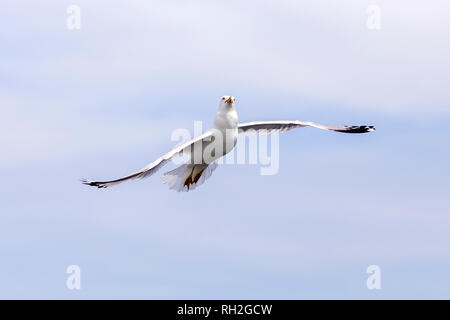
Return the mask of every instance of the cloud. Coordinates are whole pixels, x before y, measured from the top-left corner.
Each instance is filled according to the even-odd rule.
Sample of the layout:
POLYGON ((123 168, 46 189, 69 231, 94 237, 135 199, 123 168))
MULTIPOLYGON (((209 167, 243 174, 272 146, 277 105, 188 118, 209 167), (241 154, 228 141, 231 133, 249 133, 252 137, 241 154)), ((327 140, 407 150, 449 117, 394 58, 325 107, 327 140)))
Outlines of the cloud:
POLYGON ((0 143, 3 155, 0 159, 0 165, 14 167, 44 161, 54 162, 81 156, 85 156, 99 153, 105 154, 111 151, 122 152, 128 152, 137 148, 147 148, 151 146, 155 153, 158 149, 165 151, 171 143, 170 134, 173 129, 173 125, 180 122, 174 117, 169 117, 153 123, 146 122, 145 118, 141 120, 131 117, 124 116, 119 120, 114 114, 101 116, 97 115, 89 118, 82 117, 85 112, 74 103, 62 100, 46 100, 45 104, 28 98, 19 99, 14 96, 0 95, 0 111, 2 115, 0 133, 0 143))
MULTIPOLYGON (((147 91, 154 96, 159 94, 156 88, 171 86, 174 92, 188 83, 195 84, 193 91, 200 91, 205 87, 240 88, 282 96, 305 97, 333 103, 338 107, 344 106, 381 112, 447 112, 450 101, 450 94, 445 86, 450 76, 448 60, 450 45, 441 39, 449 38, 449 29, 444 27, 446 16, 441 8, 446 2, 436 1, 431 3, 379 1, 382 17, 381 31, 371 31, 366 28, 366 5, 358 1, 331 2, 303 1, 249 1, 245 2, 233 1, 135 1, 125 3, 118 1, 79 1, 82 12, 82 30, 71 32, 65 29, 62 3, 49 1, 42 8, 28 5, 29 10, 39 11, 20 35, 24 43, 28 43, 41 54, 20 61, 11 56, 3 60, 2 67, 23 81, 41 81, 65 85, 84 92, 110 93, 118 87, 123 94, 136 94, 147 91), (35 36, 46 38, 42 43, 32 43, 35 36)), ((166 87, 160 94, 168 94, 166 87)))
POLYGON ((367 264, 381 264, 390 288, 382 291, 382 297, 405 297, 417 290, 413 297, 446 296, 448 279, 448 201, 446 196, 448 176, 447 122, 444 115, 450 103, 448 59, 450 46, 445 1, 377 1, 382 13, 381 31, 369 31, 366 27, 366 3, 359 1, 201 1, 85 0, 69 1, 43 0, 38 3, 21 0, 2 3, 0 67, 0 134, 2 183, 0 240, 3 256, 1 297, 75 297, 64 288, 66 265, 80 263, 86 278, 82 297, 231 297, 238 291, 243 298, 326 296, 363 298, 367 264), (173 128, 191 128, 193 119, 212 119, 220 96, 231 93, 237 96, 242 121, 285 117, 345 124, 376 124, 378 130, 370 135, 346 136, 309 128, 284 134, 280 141, 280 172, 275 176, 259 176, 257 166, 221 166, 205 186, 189 194, 176 194, 161 183, 159 173, 150 178, 102 191, 80 185, 78 178, 113 178, 130 173, 156 158, 174 144, 169 138, 173 128), (78 32, 66 29, 66 7, 74 2, 81 7, 82 27, 78 32))

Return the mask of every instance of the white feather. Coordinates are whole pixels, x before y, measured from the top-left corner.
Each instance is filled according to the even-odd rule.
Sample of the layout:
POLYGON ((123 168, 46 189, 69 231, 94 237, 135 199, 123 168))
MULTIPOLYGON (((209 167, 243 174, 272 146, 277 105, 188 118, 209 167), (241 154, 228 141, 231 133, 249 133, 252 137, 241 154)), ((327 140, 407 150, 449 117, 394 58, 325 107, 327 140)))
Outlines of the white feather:
POLYGON ((185 164, 175 169, 165 173, 162 178, 165 184, 169 185, 169 188, 181 192, 179 191, 185 192, 193 190, 197 187, 202 184, 211 176, 213 171, 217 168, 217 164, 218 163, 214 162, 209 165, 203 164, 199 164, 195 165, 191 164, 185 164), (195 176, 202 171, 203 170, 199 179, 196 183, 190 184, 188 188, 185 184, 186 179, 190 176, 195 176))

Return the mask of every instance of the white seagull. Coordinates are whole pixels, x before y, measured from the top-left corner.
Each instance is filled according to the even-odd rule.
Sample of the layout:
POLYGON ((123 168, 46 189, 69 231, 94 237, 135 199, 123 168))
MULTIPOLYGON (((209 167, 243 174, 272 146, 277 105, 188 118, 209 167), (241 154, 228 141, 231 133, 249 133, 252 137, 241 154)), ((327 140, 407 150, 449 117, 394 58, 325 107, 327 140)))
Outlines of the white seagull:
POLYGON ((184 152, 191 152, 190 161, 171 171, 165 173, 163 177, 164 183, 168 184, 169 188, 179 191, 189 191, 202 184, 206 179, 210 177, 213 171, 217 166, 216 160, 230 152, 235 147, 238 135, 242 133, 262 133, 283 132, 296 128, 311 127, 345 133, 363 133, 376 130, 373 126, 330 126, 313 123, 294 120, 264 121, 256 121, 245 123, 238 123, 238 117, 235 106, 237 100, 232 96, 223 96, 220 101, 219 108, 215 116, 213 127, 201 135, 179 145, 157 159, 143 168, 127 176, 114 180, 98 182, 100 181, 81 180, 84 184, 101 188, 105 188, 133 179, 149 177, 168 162, 173 157, 184 152), (207 160, 203 154, 206 150, 213 150, 207 160), (200 151, 201 156, 197 157, 200 151))

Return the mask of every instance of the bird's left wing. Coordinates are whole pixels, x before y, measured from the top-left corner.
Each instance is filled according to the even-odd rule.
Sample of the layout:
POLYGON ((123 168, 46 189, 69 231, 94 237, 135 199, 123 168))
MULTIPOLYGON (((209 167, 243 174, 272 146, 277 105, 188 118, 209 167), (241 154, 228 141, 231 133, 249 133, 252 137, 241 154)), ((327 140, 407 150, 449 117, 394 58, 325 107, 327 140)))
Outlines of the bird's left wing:
POLYGON ((212 131, 208 131, 203 134, 193 139, 187 141, 177 146, 165 154, 143 168, 127 176, 114 180, 100 182, 96 181, 85 180, 81 180, 83 184, 94 186, 100 188, 104 188, 118 184, 127 180, 139 178, 141 179, 150 176, 163 166, 174 156, 182 152, 186 149, 191 147, 196 143, 211 138, 213 134, 212 131))
POLYGON ((363 133, 373 131, 376 129, 372 126, 365 125, 361 126, 331 126, 318 124, 311 122, 305 122, 294 120, 280 120, 278 121, 256 121, 252 122, 244 123, 238 125, 239 133, 265 133, 269 134, 273 132, 283 132, 288 131, 295 128, 300 128, 309 126, 321 129, 334 131, 338 132, 349 133, 363 133))

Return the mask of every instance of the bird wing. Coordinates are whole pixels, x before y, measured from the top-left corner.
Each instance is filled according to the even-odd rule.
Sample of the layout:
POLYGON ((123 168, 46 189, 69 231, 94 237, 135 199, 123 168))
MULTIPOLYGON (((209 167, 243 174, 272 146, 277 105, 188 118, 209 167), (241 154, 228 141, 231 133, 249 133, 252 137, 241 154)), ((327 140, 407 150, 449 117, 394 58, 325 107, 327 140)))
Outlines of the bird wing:
POLYGON ((288 131, 295 128, 300 128, 309 126, 321 129, 347 133, 363 133, 373 131, 376 129, 372 126, 365 125, 361 126, 331 126, 318 124, 311 122, 305 122, 294 120, 293 121, 287 120, 280 120, 278 121, 256 121, 244 123, 238 125, 239 133, 265 133, 269 134, 273 132, 283 132, 288 131))
POLYGON ((202 141, 209 138, 213 135, 212 131, 208 131, 203 134, 193 139, 187 141, 177 146, 171 150, 154 161, 143 168, 127 176, 114 180, 100 182, 98 181, 85 180, 81 180, 82 183, 87 185, 94 186, 100 188, 104 188, 112 186, 131 179, 141 179, 150 176, 167 163, 171 158, 177 154, 179 154, 188 148, 189 148, 197 142, 202 141))

